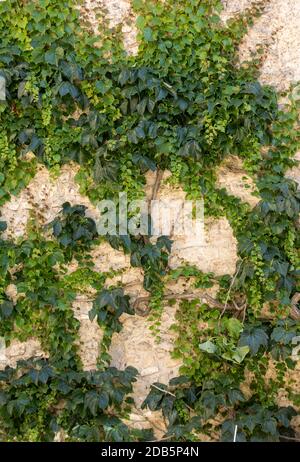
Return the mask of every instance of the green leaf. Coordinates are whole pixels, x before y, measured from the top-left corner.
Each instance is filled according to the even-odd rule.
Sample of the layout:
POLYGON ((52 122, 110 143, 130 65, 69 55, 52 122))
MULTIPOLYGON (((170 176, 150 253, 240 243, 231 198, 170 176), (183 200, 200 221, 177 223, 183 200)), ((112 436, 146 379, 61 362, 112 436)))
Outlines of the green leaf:
POLYGON ((147 42, 148 40, 148 42, 153 40, 153 36, 152 29, 148 27, 147 26, 144 30, 144 37, 147 42))
POLYGON ((63 228, 61 222, 58 220, 54 222, 53 227, 53 233, 55 237, 58 237, 61 233, 63 228))
POLYGON ((273 418, 272 418, 268 420, 263 422, 262 426, 262 430, 267 433, 272 435, 276 435, 277 433, 277 423, 275 419, 273 418))
POLYGON ((243 394, 240 390, 236 389, 230 389, 228 392, 228 398, 231 405, 234 405, 238 403, 246 401, 246 400, 243 394))
POLYGON ((239 364, 243 361, 248 353, 249 353, 250 349, 248 346, 237 347, 236 349, 233 355, 232 354, 232 359, 239 364))
POLYGON ((136 20, 136 24, 138 28, 143 29, 145 25, 145 23, 146 21, 144 17, 140 15, 141 16, 138 16, 136 20))
POLYGON ((98 403, 100 408, 101 409, 103 410, 107 408, 109 404, 109 397, 107 392, 104 391, 99 394, 99 399, 98 403))
POLYGON ((200 350, 206 352, 210 354, 214 354, 217 353, 217 346, 214 344, 209 340, 205 342, 200 344, 199 345, 200 350))
POLYGON ((189 105, 187 101, 182 98, 179 98, 177 102, 178 105, 181 111, 185 111, 188 107, 188 105, 189 105))
POLYGON ((243 330, 243 325, 238 319, 234 318, 224 319, 224 324, 230 336, 234 338, 238 338, 240 334, 243 330))
POLYGON ((10 317, 13 311, 14 307, 13 302, 9 301, 5 301, 0 304, 0 317, 5 318, 6 318, 10 317))
POLYGON ((4 221, 0 221, 0 232, 4 232, 7 228, 7 223, 4 221))
POLYGON ((271 336, 271 340, 285 345, 289 345, 292 341, 295 336, 296 336, 296 332, 294 330, 290 331, 281 327, 275 327, 272 332, 271 336))
POLYGON ((141 126, 137 126, 135 129, 135 133, 137 138, 142 139, 144 139, 146 135, 145 134, 144 128, 141 126))
POLYGON ((7 395, 4 391, 0 391, 0 405, 1 407, 5 405, 7 403, 9 399, 9 395, 7 395))
POLYGON ((255 328, 245 328, 245 329, 242 333, 239 342, 239 346, 248 346, 252 355, 256 355, 259 350, 260 346, 267 347, 268 343, 268 336, 264 330, 263 329, 254 327, 255 328))
POLYGON ((164 390, 167 390, 167 386, 163 384, 159 383, 154 383, 150 390, 150 391, 148 395, 142 404, 141 408, 143 409, 147 407, 152 411, 154 411, 160 409, 164 396, 165 398, 165 394, 164 390))
POLYGON ((147 157, 140 154, 134 154, 133 157, 133 162, 139 166, 142 172, 143 173, 144 173, 148 170, 156 171, 156 163, 147 157))
POLYGON ((45 366, 40 369, 36 369, 32 368, 28 373, 28 374, 32 380, 35 385, 38 385, 39 382, 46 384, 49 378, 53 376, 53 372, 51 368, 49 366, 45 366))
POLYGON ((147 105, 147 98, 143 98, 140 103, 137 104, 136 108, 138 113, 142 116, 144 113, 146 109, 147 105))
POLYGON ((91 412, 93 416, 96 416, 99 408, 99 396, 97 392, 95 391, 88 391, 85 396, 84 401, 84 406, 85 410, 87 408, 91 412))
POLYGON ((68 95, 68 94, 74 98, 76 98, 79 94, 78 89, 73 85, 69 82, 64 82, 60 85, 59 89, 59 93, 62 97, 68 95))

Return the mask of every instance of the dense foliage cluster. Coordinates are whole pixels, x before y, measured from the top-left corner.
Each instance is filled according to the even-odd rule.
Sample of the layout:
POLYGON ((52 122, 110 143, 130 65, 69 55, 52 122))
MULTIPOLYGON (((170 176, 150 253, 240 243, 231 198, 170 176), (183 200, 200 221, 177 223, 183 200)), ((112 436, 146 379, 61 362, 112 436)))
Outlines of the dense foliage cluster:
MULTIPOLYGON (((220 0, 151 1, 134 0, 140 44, 138 56, 128 56, 122 46, 122 38, 119 30, 111 30, 103 17, 99 17, 99 36, 93 36, 80 22, 76 2, 58 0, 5 0, 0 3, 0 76, 5 83, 6 99, 0 102, 0 205, 26 186, 35 173, 37 164, 42 162, 55 175, 62 164, 72 161, 80 165, 77 180, 83 193, 95 203, 102 199, 117 198, 120 191, 126 191, 130 200, 142 197, 146 171, 171 170, 171 182, 181 185, 191 199, 204 198, 206 216, 227 216, 238 242, 239 259, 235 275, 218 277, 187 266, 171 271, 167 264, 172 242, 164 236, 153 243, 146 236, 105 236, 111 246, 130 254, 132 266, 140 266, 144 272, 144 287, 149 293, 150 317, 155 335, 159 336, 159 323, 164 301, 164 287, 168 280, 180 278, 193 279, 196 289, 219 285, 218 299, 213 307, 198 299, 181 301, 177 314, 175 356, 183 360, 182 375, 167 384, 154 384, 144 404, 152 410, 161 409, 167 423, 167 439, 184 441, 201 440, 203 435, 232 441, 236 426, 238 441, 274 440, 295 435, 290 422, 296 411, 293 407, 280 408, 277 404, 278 389, 289 391, 285 376, 297 364, 292 357, 293 340, 300 332, 297 306, 291 318, 292 299, 299 292, 300 257, 299 230, 300 195, 295 182, 284 177, 286 170, 295 164, 293 158, 298 145, 299 104, 292 96, 283 108, 274 89, 260 84, 257 79, 259 57, 241 66, 237 65, 237 47, 253 16, 260 13, 264 2, 226 25, 220 21, 220 0), (238 155, 256 184, 261 201, 253 209, 216 185, 216 168, 229 155, 238 155), (267 318, 262 315, 262 309, 268 302, 270 314, 267 318), (267 380, 266 375, 271 366, 275 373, 267 380), (232 310, 241 301, 244 309, 232 310)), ((58 217, 50 224, 53 235, 31 222, 26 239, 0 241, 0 334, 8 341, 38 337, 49 358, 24 361, 0 373, 0 440, 53 440, 60 430, 69 441, 134 441, 154 438, 150 431, 135 431, 123 422, 130 412, 132 385, 137 373, 132 367, 122 371, 109 367, 109 346, 113 332, 121 330, 121 313, 133 314, 134 310, 121 287, 103 287, 110 272, 100 274, 95 271, 88 251, 100 241, 93 219, 86 217, 84 205, 66 203, 58 217), (79 325, 71 306, 78 292, 88 287, 97 291, 89 319, 96 319, 105 332, 97 371, 83 372, 77 345, 79 325), (70 275, 65 268, 72 259, 78 262, 78 269, 70 275), (11 283, 18 289, 13 301, 6 293, 11 283)), ((299 398, 290 392, 289 397, 299 406, 299 398)), ((0 230, 6 231, 2 220, 0 230)))

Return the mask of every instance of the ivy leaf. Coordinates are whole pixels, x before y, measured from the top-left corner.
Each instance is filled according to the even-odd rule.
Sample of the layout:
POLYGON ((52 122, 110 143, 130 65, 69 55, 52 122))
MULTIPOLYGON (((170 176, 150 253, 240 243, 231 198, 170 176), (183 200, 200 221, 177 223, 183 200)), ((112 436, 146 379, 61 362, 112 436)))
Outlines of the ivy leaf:
POLYGON ((272 419, 267 420, 262 423, 262 430, 267 433, 272 435, 276 435, 277 433, 277 423, 275 419, 274 418, 270 418, 272 419))
POLYGON ((187 376, 182 375, 182 376, 175 377, 170 380, 169 383, 170 386, 175 386, 179 385, 188 384, 191 382, 191 379, 187 376))
POLYGON ((168 94, 168 90, 164 88, 158 88, 156 91, 155 103, 156 102, 157 102, 161 101, 166 98, 166 97, 168 94))
POLYGON ((142 116, 144 114, 147 104, 147 98, 143 98, 140 103, 137 104, 136 108, 138 113, 142 116))
POLYGON ((128 132, 127 137, 129 142, 134 144, 138 144, 138 136, 137 138, 136 131, 134 130, 130 130, 132 131, 128 132))
POLYGON ((224 322, 225 326, 228 331, 229 335, 234 338, 238 338, 240 334, 243 330, 243 325, 238 319, 234 318, 228 318, 230 319, 225 319, 224 322))
POLYGON ((144 37, 147 42, 148 40, 148 42, 153 40, 153 38, 152 29, 148 27, 147 26, 144 30, 144 37))
POLYGON ((242 333, 239 342, 239 346, 243 347, 244 346, 248 346, 250 350, 252 356, 256 355, 260 347, 262 346, 266 348, 268 344, 268 336, 264 330, 260 328, 254 327, 250 328, 246 327, 244 331, 242 333))
POLYGON ((155 139, 157 136, 158 128, 156 124, 152 123, 150 123, 148 127, 148 135, 151 139, 155 139))
POLYGON ((118 80, 121 86, 123 86, 127 83, 130 78, 130 71, 128 69, 124 69, 120 74, 118 80))
POLYGON ((148 98, 147 107, 148 110, 151 114, 154 110, 155 106, 155 101, 150 98, 148 98))
POLYGON ((202 393, 201 398, 201 404, 204 406, 205 410, 205 417, 208 418, 214 415, 218 402, 215 393, 211 391, 207 390, 202 393))
POLYGON ((8 401, 9 399, 9 395, 7 395, 4 391, 0 391, 0 406, 4 406, 8 401))
POLYGON ((216 345, 214 344, 209 340, 205 342, 200 344, 199 345, 200 350, 206 352, 210 354, 214 354, 217 353, 218 350, 216 345))
POLYGON ((139 166, 142 172, 143 173, 144 173, 148 170, 155 171, 156 169, 156 163, 146 156, 144 156, 140 154, 134 154, 132 159, 134 163, 135 164, 139 166))
POLYGON ((97 159, 95 163, 94 172, 94 180, 97 184, 104 180, 109 181, 113 181, 117 178, 119 170, 119 166, 118 163, 112 160, 108 161, 109 160, 103 160, 97 159))
POLYGON ((30 399, 26 397, 22 397, 22 396, 14 400, 12 400, 8 402, 7 407, 7 411, 10 416, 11 416, 15 413, 19 416, 20 416, 24 413, 26 406, 30 403, 30 399))
POLYGON ((32 380, 35 385, 38 385, 39 382, 46 384, 49 378, 53 376, 54 375, 51 367, 47 366, 45 366, 40 369, 31 369, 28 373, 29 376, 32 380))
MULTIPOLYGON (((235 422, 231 420, 226 420, 222 425, 222 436, 221 441, 228 442, 233 442, 234 437, 235 433, 236 422, 235 422)), ((239 426, 238 427, 238 431, 236 435, 236 442, 246 442, 247 440, 245 433, 241 430, 239 426)))
POLYGON ((140 125, 136 127, 134 131, 135 131, 136 137, 139 139, 144 139, 146 135, 144 129, 145 128, 141 125, 140 125))
POLYGON ((249 353, 250 349, 248 346, 240 346, 242 347, 237 347, 232 356, 232 360, 239 364, 243 361, 248 353, 249 353))
POLYGON ((154 263, 161 257, 161 253, 160 249, 150 243, 151 244, 146 244, 141 250, 141 256, 146 258, 147 260, 153 263, 154 263))
POLYGON ((61 70, 63 75, 72 82, 76 80, 80 81, 83 80, 83 70, 80 66, 75 63, 64 61, 62 61, 59 66, 61 70))
POLYGON ((55 222, 53 224, 53 233, 55 237, 58 237, 61 233, 63 228, 61 222, 59 220, 55 220, 55 222))
POLYGON ((147 407, 152 411, 154 411, 160 409, 164 396, 165 398, 165 394, 164 390, 167 390, 167 386, 163 384, 159 383, 154 383, 148 395, 142 404, 141 408, 143 409, 147 407))
POLYGON ((55 49, 53 49, 46 52, 44 58, 45 58, 45 62, 49 63, 47 64, 56 65, 57 67, 58 63, 58 57, 55 49))
POLYGON ((141 265, 141 257, 140 252, 133 252, 130 257, 130 260, 131 266, 136 267, 142 266, 141 265))
POLYGON ((243 394, 240 390, 236 389, 230 389, 228 392, 228 399, 231 405, 234 405, 240 402, 242 402, 246 401, 246 400, 243 394))
POLYGON ((298 415, 296 410, 293 407, 289 406, 288 407, 284 407, 280 408, 279 409, 276 413, 275 416, 279 423, 286 428, 287 428, 290 426, 290 422, 292 418, 298 415))
POLYGON ((195 140, 190 140, 192 141, 188 141, 179 151, 178 154, 183 157, 188 158, 190 158, 198 160, 201 158, 201 149, 199 145, 195 140))
POLYGON ((18 91, 17 93, 18 99, 21 99, 24 94, 25 94, 26 90, 26 83, 27 83, 25 79, 24 81, 20 82, 20 84, 18 86, 18 91))
POLYGON ((95 391, 90 391, 85 394, 84 403, 84 408, 87 409, 85 408, 89 409, 93 416, 96 416, 99 408, 99 396, 97 392, 95 391))
POLYGON ((172 248, 173 241, 167 236, 160 236, 157 240, 156 244, 159 249, 161 249, 165 247, 168 252, 170 253, 172 248))
POLYGON ((99 398, 98 402, 100 409, 104 410, 108 407, 109 403, 109 396, 107 392, 103 391, 99 394, 99 398))
POLYGON ((178 107, 179 107, 181 111, 185 111, 188 107, 188 102, 182 98, 179 98, 177 101, 178 107))
POLYGON ((68 95, 68 94, 74 98, 78 97, 79 96, 79 92, 77 88, 72 84, 69 82, 64 82, 60 85, 59 89, 59 93, 62 97, 68 95))
POLYGON ((275 260, 273 264, 273 266, 276 272, 278 272, 281 276, 286 277, 288 272, 289 266, 290 266, 288 262, 281 262, 277 260, 275 260))
POLYGON ((272 332, 271 336, 271 340, 276 341, 274 342, 280 343, 285 345, 289 345, 292 341, 295 336, 296 336, 296 332, 293 330, 294 331, 289 331, 281 327, 275 327, 272 332))
POLYGON ((14 307, 13 302, 7 300, 7 301, 2 302, 0 306, 0 318, 8 318, 12 314, 14 307))
POLYGON ((134 312, 129 302, 129 296, 124 295, 123 289, 118 288, 114 289, 103 289, 97 296, 89 313, 90 320, 93 320, 97 315, 98 322, 102 323, 109 317, 114 326, 119 326, 118 320, 122 313, 134 314, 134 312))

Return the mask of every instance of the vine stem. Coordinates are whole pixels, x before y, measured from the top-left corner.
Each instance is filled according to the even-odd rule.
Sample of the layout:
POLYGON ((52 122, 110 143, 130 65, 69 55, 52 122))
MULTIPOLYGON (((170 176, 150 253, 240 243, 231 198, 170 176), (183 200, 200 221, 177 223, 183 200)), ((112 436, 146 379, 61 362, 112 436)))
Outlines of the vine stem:
POLYGON ((290 314, 293 320, 300 320, 300 311, 298 307, 298 303, 300 302, 300 293, 298 292, 294 294, 294 295, 292 298, 292 306, 290 314))
POLYGON ((147 442, 156 442, 167 441, 174 437, 176 435, 169 435, 171 436, 160 438, 162 439, 156 440, 151 440, 147 442))
MULTIPOLYGON (((201 299, 209 304, 214 305, 209 307, 211 309, 216 309, 221 310, 221 316, 226 309, 231 312, 239 313, 243 312, 243 322, 245 319, 247 305, 245 302, 240 308, 234 301, 234 306, 226 306, 224 311, 224 305, 206 293, 202 294, 202 295, 190 293, 183 293, 181 294, 167 294, 162 297, 162 300, 190 300, 201 299)), ((292 306, 289 314, 292 319, 296 320, 300 320, 300 311, 297 307, 297 303, 299 303, 300 299, 300 293, 296 293, 292 299, 292 306)), ((133 309, 138 310, 139 303, 147 302, 150 300, 150 296, 145 296, 143 297, 138 297, 133 304, 133 309)), ((141 314, 142 316, 146 316, 149 312, 149 309, 141 314)), ((271 319, 268 317, 258 317, 258 319, 271 319)))
MULTIPOLYGON (((157 196, 160 187, 164 172, 159 167, 156 171, 156 176, 154 184, 152 188, 151 194, 149 199, 148 200, 147 207, 148 215, 152 216, 151 215, 151 202, 155 200, 157 196)), ((150 241, 149 236, 144 235, 143 238, 145 244, 148 244, 150 241)))
MULTIPOLYGON (((202 295, 195 294, 191 293, 183 293, 181 294, 167 294, 162 297, 163 300, 170 300, 174 299, 181 300, 190 300, 199 299, 199 298, 213 305, 212 309, 216 308, 217 309, 222 310, 224 309, 224 305, 206 293, 202 295)), ((134 305, 134 309, 137 309, 140 303, 149 301, 150 297, 151 296, 147 296, 143 297, 139 297, 135 300, 134 305)), ((237 312, 242 311, 236 306, 230 306, 227 308, 231 311, 233 311, 237 312)), ((148 314, 149 313, 144 313, 144 315, 148 314)))
POLYGON ((235 273, 231 281, 229 289, 227 293, 225 302, 224 307, 220 315, 220 319, 223 316, 227 308, 228 303, 231 291, 233 286, 242 266, 244 259, 240 262, 240 264, 235 273))
POLYGON ((157 169, 156 173, 156 177, 155 182, 153 186, 152 193, 150 198, 149 203, 151 203, 151 201, 156 200, 159 189, 163 178, 164 172, 163 170, 159 169, 157 169))
MULTIPOLYGON (((165 390, 159 387, 154 384, 151 384, 151 388, 154 388, 164 393, 176 398, 176 395, 173 393, 167 390, 165 390)), ((183 402, 188 409, 192 412, 194 412, 194 411, 189 405, 184 402, 183 402)))
POLYGON ((279 434, 279 437, 284 439, 293 441, 298 442, 300 442, 300 439, 294 437, 290 437, 283 435, 279 434))

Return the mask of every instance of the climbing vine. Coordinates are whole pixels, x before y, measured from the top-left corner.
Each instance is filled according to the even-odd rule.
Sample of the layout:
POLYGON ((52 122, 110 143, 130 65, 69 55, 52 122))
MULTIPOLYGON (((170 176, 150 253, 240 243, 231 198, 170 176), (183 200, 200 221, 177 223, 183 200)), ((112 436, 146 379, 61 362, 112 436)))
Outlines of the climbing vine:
MULTIPOLYGON (((205 274, 187 265, 171 271, 167 262, 172 249, 172 239, 163 235, 155 241, 147 236, 98 236, 95 222, 87 216, 85 205, 64 203, 57 217, 43 229, 34 220, 28 225, 27 236, 15 241, 2 238, 0 242, 0 333, 8 343, 15 338, 23 341, 32 336, 39 338, 48 359, 33 358, 0 372, 0 440, 52 441, 60 432, 69 441, 133 441, 154 439, 152 432, 135 430, 125 423, 133 403, 129 396, 138 371, 129 367, 124 372, 110 367, 109 347, 113 333, 122 329, 120 315, 139 313, 139 299, 132 303, 121 286, 104 286, 112 272, 98 274, 88 252, 104 238, 114 248, 130 255, 131 265, 143 269, 147 304, 153 332, 159 341, 160 319, 165 303, 179 302, 176 325, 177 338, 173 355, 182 360, 181 375, 166 384, 154 383, 143 405, 153 410, 161 410, 167 423, 166 440, 199 441, 204 435, 216 439, 245 441, 276 440, 296 437, 290 420, 295 416, 298 397, 293 395, 286 382, 287 372, 297 364, 292 355, 293 339, 299 335, 300 250, 299 239, 300 194, 295 182, 284 177, 287 169, 295 165, 294 155, 299 145, 299 99, 295 90, 286 95, 284 107, 278 103, 279 96, 274 89, 258 82, 259 57, 238 66, 238 45, 254 17, 262 12, 266 2, 260 1, 242 16, 223 24, 219 16, 221 5, 219 0, 152 1, 134 0, 140 44, 137 56, 128 56, 124 50, 120 30, 110 28, 101 15, 98 36, 94 36, 80 21, 77 2, 49 0, 5 0, 0 3, 0 77, 5 86, 5 100, 0 101, 0 202, 1 206, 26 186, 34 175, 38 164, 42 163, 55 175, 64 163, 75 162, 80 166, 76 178, 81 190, 95 204, 102 199, 118 199, 119 192, 126 192, 130 201, 144 196, 145 172, 171 170, 170 183, 182 186, 190 199, 204 199, 206 216, 227 216, 237 240, 239 259, 234 276, 205 274), (96 292, 89 316, 103 328, 104 334, 97 371, 83 372, 78 350, 79 321, 73 316, 72 303, 79 292, 92 287, 96 292), (216 185, 216 168, 230 155, 238 156, 256 185, 259 202, 253 209, 216 185), (192 291, 182 294, 165 294, 167 282, 179 278, 192 282, 192 291), (277 406, 277 394, 283 387, 296 404, 285 408, 277 406), (77 270, 68 275, 67 266, 72 260, 78 263, 77 270), (9 296, 7 288, 12 285, 16 288, 16 297, 9 296), (215 299, 204 291, 217 286, 215 299), (266 376, 271 367, 274 373, 267 381, 266 376)), ((6 224, 1 220, 0 231, 5 232, 6 224)))

